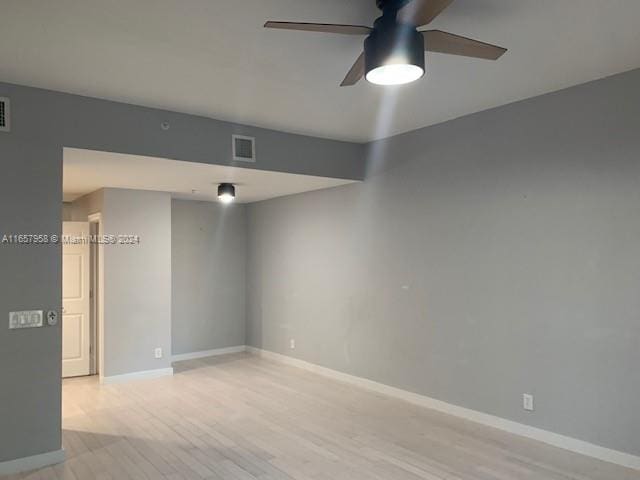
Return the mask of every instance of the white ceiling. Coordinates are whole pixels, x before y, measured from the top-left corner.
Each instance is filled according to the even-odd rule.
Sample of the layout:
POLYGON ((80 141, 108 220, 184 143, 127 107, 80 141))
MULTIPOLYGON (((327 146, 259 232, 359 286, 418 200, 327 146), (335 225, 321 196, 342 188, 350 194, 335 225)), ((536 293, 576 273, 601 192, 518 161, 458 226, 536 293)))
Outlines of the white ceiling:
POLYGON ((498 63, 436 54, 428 54, 428 76, 415 84, 391 90, 363 83, 352 88, 338 88, 339 83, 362 48, 362 39, 355 37, 262 29, 266 19, 371 24, 378 12, 374 0, 14 0, 2 2, 0 13, 0 80, 206 116, 301 133, 360 141, 383 137, 640 67, 640 0, 457 0, 431 26, 504 46, 510 50, 498 63))
POLYGON ((170 192, 173 198, 206 201, 217 201, 217 187, 219 183, 227 182, 236 184, 236 203, 248 203, 276 197, 353 183, 354 181, 241 168, 179 161, 158 158, 65 148, 63 164, 63 201, 71 201, 85 194, 107 187, 170 192))

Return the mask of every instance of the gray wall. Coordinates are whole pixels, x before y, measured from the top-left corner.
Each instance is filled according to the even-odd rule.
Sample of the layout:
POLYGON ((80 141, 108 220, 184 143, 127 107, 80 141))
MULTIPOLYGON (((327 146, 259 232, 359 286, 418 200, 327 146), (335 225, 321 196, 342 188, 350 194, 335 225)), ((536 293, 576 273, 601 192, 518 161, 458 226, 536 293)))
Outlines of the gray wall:
POLYGON ((230 123, 212 119, 32 88, 0 83, 0 96, 11 97, 12 133, 0 135, 0 142, 4 137, 60 146, 157 157, 211 164, 238 166, 244 168, 257 169, 361 180, 364 174, 364 145, 292 134, 230 123), (234 133, 256 137, 256 163, 232 162, 231 137, 234 133), (164 121, 171 125, 167 132, 160 127, 164 121))
POLYGON ((87 222, 89 215, 97 213, 102 213, 104 206, 104 189, 99 190, 83 196, 75 200, 69 204, 65 204, 66 208, 63 209, 63 221, 78 221, 87 222))
POLYGON ((71 202, 64 202, 62 206, 62 220, 65 221, 72 221, 73 213, 73 206, 71 202))
POLYGON ((640 71, 633 72, 438 125, 370 145, 371 177, 364 183, 253 204, 248 210, 248 344, 453 403, 633 454, 640 454, 640 423, 638 417, 640 341, 640 71), (522 393, 535 394, 536 412, 522 411, 522 393), (296 338, 297 349, 288 349, 289 338, 296 338))
MULTIPOLYGON (((9 233, 61 233, 62 148, 66 146, 232 166, 230 137, 233 132, 256 136, 258 158, 257 164, 242 163, 242 167, 344 178, 362 178, 364 171, 364 146, 355 144, 321 139, 232 124, 215 120, 8 84, 0 82, 0 96, 11 97, 12 132, 0 134, 0 227, 9 233), (167 120, 171 125, 170 131, 163 131, 159 125, 167 120)), ((0 461, 28 456, 60 448, 60 380, 61 334, 59 327, 17 332, 0 329, 0 461)), ((0 281, 0 317, 6 319, 10 311, 31 308, 54 309, 61 305, 61 252, 59 247, 10 247, 0 244, 0 263, 3 275, 0 281)), ((152 341, 165 343, 167 354, 170 350, 170 336, 153 334, 152 341)), ((156 368, 160 362, 148 362, 156 368)))
POLYGON ((173 200, 172 206, 172 346, 174 355, 241 345, 245 344, 245 311, 246 289, 245 277, 246 243, 246 224, 245 205, 222 205, 214 203, 173 200))
POLYGON ((190 353, 245 344, 246 262, 246 218, 244 205, 222 205, 214 203, 173 200, 168 211, 165 193, 117 189, 104 189, 82 197, 67 206, 68 220, 86 221, 89 214, 102 212, 105 234, 128 233, 140 235, 143 241, 138 247, 107 247, 105 251, 105 331, 105 376, 169 367, 171 354, 190 353), (165 358, 162 362, 151 357, 156 346, 163 347, 165 358), (167 290, 167 271, 170 271, 171 302, 167 303, 168 297, 159 293, 167 290), (166 229, 169 221, 171 230, 171 248, 167 254, 166 229), (171 330, 171 341, 166 340, 167 324, 171 330), (125 329, 140 332, 122 334, 125 329))
POLYGON ((171 198, 170 193, 104 188, 103 223, 104 233, 114 235, 138 235, 141 242, 137 245, 104 245, 104 376, 110 376, 171 367, 171 198), (163 359, 156 359, 153 354, 156 347, 163 348, 163 359))
MULTIPOLYGON (((8 312, 18 310, 47 310, 59 308, 61 301, 61 248, 57 245, 26 246, 0 243, 0 400, 0 462, 31 454, 36 454, 60 449, 61 436, 60 416, 61 402, 61 326, 11 331, 7 329, 8 312)), ((0 236, 7 234, 61 234, 61 202, 62 149, 40 144, 23 142, 0 133, 0 236)))

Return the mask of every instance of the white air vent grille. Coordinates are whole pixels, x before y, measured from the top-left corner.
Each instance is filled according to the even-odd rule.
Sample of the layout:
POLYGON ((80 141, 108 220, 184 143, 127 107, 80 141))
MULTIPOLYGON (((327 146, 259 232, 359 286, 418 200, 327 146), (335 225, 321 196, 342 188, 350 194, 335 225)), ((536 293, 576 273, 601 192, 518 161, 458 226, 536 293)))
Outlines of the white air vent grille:
POLYGON ((233 161, 256 162, 255 149, 255 138, 251 137, 244 136, 238 135, 232 135, 233 153, 233 161))
POLYGON ((10 132, 10 100, 4 97, 0 97, 0 132, 10 132))

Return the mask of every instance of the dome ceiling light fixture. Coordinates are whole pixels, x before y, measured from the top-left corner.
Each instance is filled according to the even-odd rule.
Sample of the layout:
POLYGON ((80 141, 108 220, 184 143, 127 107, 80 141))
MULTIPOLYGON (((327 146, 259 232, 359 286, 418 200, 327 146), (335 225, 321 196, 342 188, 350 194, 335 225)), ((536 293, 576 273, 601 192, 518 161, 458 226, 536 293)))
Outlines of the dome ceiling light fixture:
POLYGON ((220 183, 218 186, 218 198, 222 203, 227 204, 232 203, 235 199, 236 195, 235 186, 230 183, 220 183))
POLYGON ((382 16, 375 21, 373 27, 354 25, 270 21, 265 23, 265 28, 342 34, 349 35, 367 35, 364 45, 364 51, 358 58, 342 82, 340 86, 353 86, 363 77, 371 83, 379 85, 399 85, 413 82, 421 78, 426 72, 424 51, 434 52, 492 60, 500 58, 507 50, 501 47, 437 30, 418 31, 418 27, 430 24, 454 0, 376 0, 377 7, 382 10, 382 16))

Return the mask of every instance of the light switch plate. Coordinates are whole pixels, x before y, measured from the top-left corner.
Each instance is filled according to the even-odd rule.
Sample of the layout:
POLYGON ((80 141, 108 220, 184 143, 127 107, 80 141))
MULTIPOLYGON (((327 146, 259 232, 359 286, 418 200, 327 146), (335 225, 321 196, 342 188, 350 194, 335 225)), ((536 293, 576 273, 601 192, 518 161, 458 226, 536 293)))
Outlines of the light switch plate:
POLYGON ((18 311, 9 313, 9 329, 37 328, 43 326, 43 310, 34 310, 32 311, 18 311))

